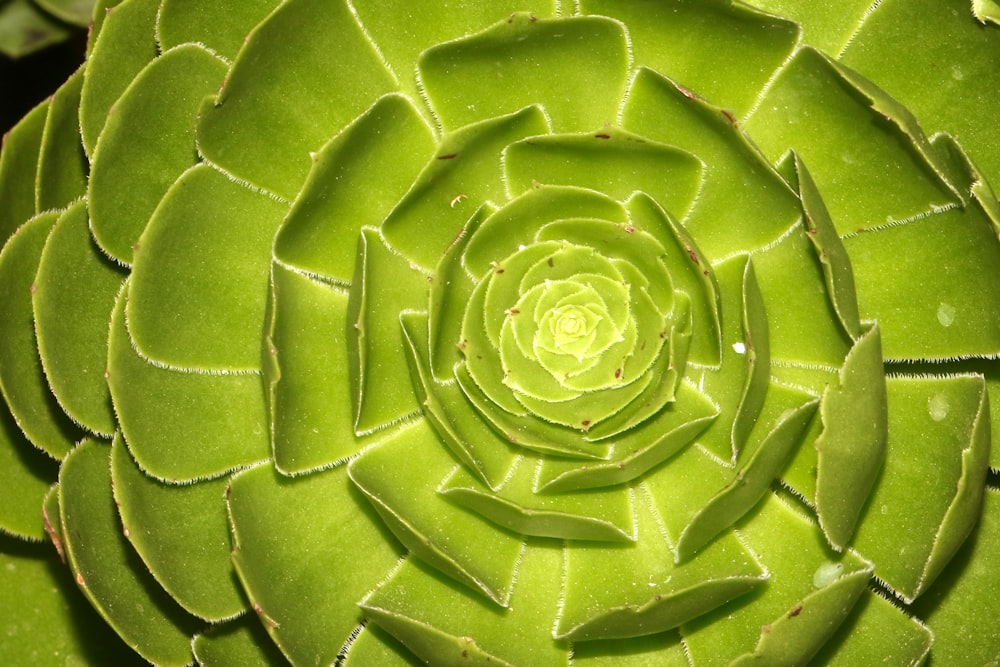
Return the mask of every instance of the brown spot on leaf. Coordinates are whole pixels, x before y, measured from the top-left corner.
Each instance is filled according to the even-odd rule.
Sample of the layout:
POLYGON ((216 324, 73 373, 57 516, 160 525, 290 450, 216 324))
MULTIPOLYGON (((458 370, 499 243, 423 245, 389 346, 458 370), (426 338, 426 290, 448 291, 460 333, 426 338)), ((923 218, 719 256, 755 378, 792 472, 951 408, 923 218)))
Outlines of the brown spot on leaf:
POLYGON ((790 618, 798 616, 801 612, 803 608, 802 604, 798 604, 790 610, 788 615, 790 618))
POLYGON ((600 139, 604 139, 606 140, 611 138, 611 135, 606 133, 599 133, 594 135, 594 137, 600 139))
POLYGON ((437 157, 438 160, 449 160, 453 159, 457 157, 457 153, 449 153, 451 154, 446 154, 438 156, 437 157))

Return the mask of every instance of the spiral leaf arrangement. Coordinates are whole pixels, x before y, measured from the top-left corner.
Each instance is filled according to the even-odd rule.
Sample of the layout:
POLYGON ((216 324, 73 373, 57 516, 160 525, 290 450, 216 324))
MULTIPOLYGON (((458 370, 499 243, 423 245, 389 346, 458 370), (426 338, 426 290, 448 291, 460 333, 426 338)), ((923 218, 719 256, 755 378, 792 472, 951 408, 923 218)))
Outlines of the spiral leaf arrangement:
POLYGON ((85 66, 6 136, 0 163, 0 386, 4 399, 1 466, 4 651, 24 664, 137 657, 158 664, 500 664, 504 665, 987 664, 1000 659, 999 601, 989 590, 1000 568, 1000 361, 1000 205, 988 181, 1000 182, 1000 133, 988 109, 1000 107, 1000 9, 988 0, 894 0, 844 3, 608 0, 438 3, 361 0, 131 0, 98 3, 85 66))

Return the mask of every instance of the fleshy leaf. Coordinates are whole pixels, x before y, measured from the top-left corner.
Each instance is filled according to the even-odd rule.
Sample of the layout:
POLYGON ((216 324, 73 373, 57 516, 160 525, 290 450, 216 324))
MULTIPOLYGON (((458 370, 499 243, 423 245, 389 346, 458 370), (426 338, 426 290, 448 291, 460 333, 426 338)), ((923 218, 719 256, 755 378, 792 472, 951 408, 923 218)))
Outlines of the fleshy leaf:
POLYGON ((163 0, 157 18, 157 37, 161 49, 165 51, 182 44, 200 44, 229 59, 234 58, 243 45, 248 33, 279 4, 279 0, 245 0, 235 5, 224 0, 200 0, 196 3, 183 0, 163 0))
POLYGON ((42 515, 39 508, 58 472, 56 462, 31 444, 23 435, 7 410, 3 407, 0 411, 0 501, 0 534, 7 534, 35 541, 43 539, 46 533, 42 515))
POLYGON ((275 238, 275 255, 280 261, 339 282, 348 283, 353 276, 356 254, 355 239, 364 226, 378 226, 397 202, 403 197, 434 150, 430 129, 411 101, 400 95, 392 94, 381 98, 369 109, 324 146, 315 156, 313 167, 286 220, 275 238))
POLYGON ((9 237, 36 212, 36 179, 43 135, 51 102, 47 100, 38 105, 22 118, 10 131, 3 135, 2 144, 3 149, 0 153, 0 197, 4 203, 0 208, 0 238, 6 243, 9 237))
POLYGON ((367 450, 349 464, 350 477, 372 502, 384 522, 417 557, 468 587, 499 604, 507 604, 517 563, 522 551, 521 539, 453 505, 436 491, 456 465, 425 420, 419 420, 397 431, 378 446, 367 450), (393 463, 406 459, 408 465, 398 466, 393 463))
MULTIPOLYGON (((52 96, 45 125, 38 162, 36 201, 38 211, 64 207, 83 196, 87 187, 87 162, 81 142, 78 112, 84 72, 82 67, 68 79, 52 96)), ((0 180, 6 177, 0 170, 0 180)))
POLYGON ((424 661, 447 664, 496 664, 508 667, 515 665, 562 666, 568 663, 569 651, 565 642, 553 642, 550 625, 559 596, 560 578, 554 575, 562 569, 562 551, 557 545, 543 544, 528 546, 519 562, 517 580, 509 607, 502 608, 458 588, 438 572, 413 559, 407 560, 375 591, 361 602, 361 606, 376 623, 388 630, 424 661))
POLYGON ((620 545, 604 544, 586 545, 574 542, 568 544, 563 607, 556 628, 556 636, 578 640, 638 636, 672 629, 760 586, 767 577, 759 561, 730 533, 694 558, 680 565, 674 563, 673 548, 658 525, 657 512, 651 504, 652 500, 644 491, 637 491, 635 501, 638 539, 634 544, 620 545), (636 572, 646 573, 643 579, 636 580, 636 572))
POLYGON ((228 502, 235 546, 233 560, 258 620, 292 663, 332 664, 361 620, 360 611, 353 604, 343 604, 343 600, 358 600, 393 567, 403 553, 350 482, 343 466, 295 479, 282 476, 267 464, 239 474, 232 481, 228 502), (275 580, 273 572, 282 572, 287 575, 275 580))
POLYGON ((870 566, 852 553, 837 555, 828 548, 813 524, 779 499, 772 495, 739 531, 742 542, 768 566, 768 583, 749 605, 739 599, 682 627, 681 632, 693 664, 709 666, 761 662, 761 664, 805 664, 825 643, 849 614, 853 605, 866 590, 871 576, 870 566))
POLYGON ((65 416, 48 387, 37 350, 33 321, 32 288, 40 257, 49 233, 59 218, 59 212, 50 212, 37 217, 19 228, 0 253, 0 282, 4 287, 0 294, 0 388, 18 426, 33 443, 54 458, 62 459, 80 436, 79 429, 65 416))
POLYGON ((173 184, 151 220, 136 249, 127 311, 129 331, 140 353, 155 363, 171 367, 226 371, 258 371, 273 235, 288 209, 282 204, 238 184, 205 164, 193 167, 173 184))
POLYGON ((504 153, 504 180, 511 195, 516 196, 540 184, 573 186, 593 189, 622 201, 638 190, 646 193, 667 210, 681 218, 687 213, 702 183, 702 164, 696 157, 681 149, 651 141, 620 129, 607 127, 593 132, 533 137, 512 143, 504 153))
POLYGON ((406 196, 383 222, 382 231, 389 245, 430 273, 436 266, 442 255, 462 230, 471 214, 486 201, 503 201, 504 191, 501 176, 501 154, 510 143, 521 138, 545 133, 548 128, 546 119, 538 107, 532 106, 509 115, 468 126, 445 136, 439 143, 436 156, 426 165, 406 196))
POLYGON ((830 386, 824 394, 819 408, 824 431, 814 443, 818 454, 815 502, 819 522, 832 546, 839 550, 845 548, 853 535, 856 524, 883 464, 888 430, 885 383, 881 355, 879 330, 876 324, 862 336, 846 358, 837 386, 830 386))
POLYGON ((347 334, 347 294, 275 264, 272 270, 272 316, 265 355, 272 358, 274 369, 267 376, 275 466, 285 474, 294 474, 344 461, 363 447, 365 441, 357 441, 354 434, 346 340, 347 334))
POLYGON ((81 200, 61 215, 49 236, 42 254, 32 293, 37 341, 43 367, 51 389, 68 415, 95 434, 110 437, 116 429, 110 395, 104 375, 107 365, 107 338, 109 317, 125 275, 102 255, 91 240, 85 203, 81 200))
POLYGON ((352 404, 354 409, 354 429, 360 434, 370 433, 409 416, 419 409, 412 392, 406 356, 401 353, 403 336, 399 321, 399 312, 424 308, 427 302, 427 277, 403 257, 386 246, 382 236, 375 230, 366 227, 360 236, 355 273, 348 305, 347 320, 352 404))
POLYGON ((135 77, 157 54, 154 30, 156 14, 160 5, 160 0, 125 0, 107 9, 106 15, 102 15, 99 27, 90 46, 80 104, 80 125, 83 142, 87 154, 91 157, 109 114, 117 100, 135 77))
POLYGON ((215 625, 203 633, 196 635, 192 643, 193 652, 198 665, 205 667, 230 667, 258 665, 262 667, 266 667, 286 664, 287 660, 267 634, 259 620, 249 615, 245 615, 233 621, 215 625))
POLYGON ((629 65, 629 48, 622 24, 604 17, 539 18, 525 13, 516 13, 478 34, 427 49, 418 60, 418 75, 430 104, 441 124, 449 130, 475 122, 511 113, 531 104, 540 104, 556 132, 584 131, 614 122, 619 101, 624 93, 629 65))
POLYGON ((223 478, 191 485, 169 485, 149 477, 139 469, 126 448, 123 438, 118 434, 112 443, 111 467, 114 495, 125 535, 156 579, 172 597, 190 613, 214 622, 237 615, 245 610, 245 601, 235 582, 230 557, 231 543, 225 507, 217 501, 225 495, 228 480, 223 478))
POLYGON ((86 441, 73 451, 60 470, 60 506, 67 557, 79 587, 125 641, 150 662, 165 665, 187 665, 191 660, 190 636, 196 628, 196 620, 184 612, 152 578, 124 536, 112 494, 110 457, 111 446, 97 441, 86 441))
POLYGON ((197 134, 199 148, 204 157, 239 178, 289 199, 299 190, 310 168, 309 152, 318 150, 336 131, 373 104, 378 97, 391 90, 394 82, 374 48, 352 16, 349 3, 320 0, 293 0, 283 3, 249 34, 215 102, 202 107, 197 134), (341 55, 351 53, 351 66, 344 66, 341 55))
MULTIPOLYGON (((704 166, 704 182, 690 213, 684 221, 685 228, 713 262, 740 252, 748 252, 765 246, 779 237, 794 223, 800 212, 793 193, 763 157, 736 121, 732 112, 711 104, 680 85, 651 70, 643 68, 635 76, 623 109, 622 120, 624 127, 640 134, 684 149, 701 160, 704 166), (732 188, 734 181, 742 182, 742 187, 732 188)), ((678 217, 684 216, 685 208, 673 208, 660 199, 661 204, 678 217)))
POLYGON ((174 49, 153 60, 131 82, 109 113, 105 127, 93 150, 88 190, 89 210, 94 237, 107 254, 124 264, 131 264, 134 250, 154 210, 175 180, 196 162, 194 127, 191 120, 204 98, 218 88, 226 72, 226 64, 201 46, 189 44, 174 49))
POLYGON ((876 564, 875 574, 905 600, 913 600, 931 584, 962 544, 979 516, 990 448, 990 428, 983 377, 967 375, 946 377, 891 377, 887 379, 888 433, 885 468, 876 486, 857 530, 853 546, 876 564), (933 449, 924 445, 928 442, 938 443, 933 449), (922 490, 918 495, 911 491, 915 488, 922 490))
POLYGON ((158 478, 179 481, 218 476, 226 471, 265 459, 270 452, 264 391, 259 375, 214 375, 166 369, 152 364, 137 354, 128 335, 125 314, 128 289, 123 289, 114 310, 109 339, 108 381, 120 427, 132 454, 146 472, 158 478))

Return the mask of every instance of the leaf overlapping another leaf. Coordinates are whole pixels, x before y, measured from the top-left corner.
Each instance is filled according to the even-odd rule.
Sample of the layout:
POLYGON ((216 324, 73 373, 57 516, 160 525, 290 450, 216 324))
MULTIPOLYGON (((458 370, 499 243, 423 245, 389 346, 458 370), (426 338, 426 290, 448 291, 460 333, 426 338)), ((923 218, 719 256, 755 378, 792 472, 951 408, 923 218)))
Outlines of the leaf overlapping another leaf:
POLYGON ((1000 47, 993 2, 893 0, 826 6, 794 1, 453 3, 127 0, 100 3, 84 68, 6 137, 0 159, 0 373, 3 474, 0 554, 10 572, 27 572, 39 601, 0 645, 25 661, 74 655, 98 659, 77 629, 80 594, 137 655, 156 664, 452 664, 473 661, 515 665, 683 664, 986 664, 1000 657, 989 584, 998 566, 996 432, 1000 411, 1000 205, 988 182, 999 183, 1000 134, 976 105, 1000 104, 989 63, 1000 47), (947 31, 898 17, 933 11, 947 31), (928 86, 922 69, 947 73, 947 86, 928 86))

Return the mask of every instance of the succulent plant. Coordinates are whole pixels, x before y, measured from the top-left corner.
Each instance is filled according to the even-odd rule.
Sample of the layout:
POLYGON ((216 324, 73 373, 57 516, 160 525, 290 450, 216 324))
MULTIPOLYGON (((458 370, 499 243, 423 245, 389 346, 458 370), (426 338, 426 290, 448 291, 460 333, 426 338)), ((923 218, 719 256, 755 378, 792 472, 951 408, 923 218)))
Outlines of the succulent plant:
POLYGON ((98 3, 84 67, 6 136, 0 160, 0 414, 1 652, 19 664, 85 664, 132 659, 166 665, 328 664, 679 665, 987 665, 1000 661, 999 600, 991 591, 1000 568, 1000 207, 989 182, 1000 183, 1000 8, 989 0, 846 2, 675 0, 484 1, 128 0, 98 3))

